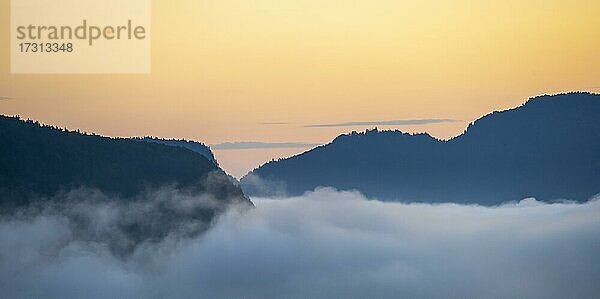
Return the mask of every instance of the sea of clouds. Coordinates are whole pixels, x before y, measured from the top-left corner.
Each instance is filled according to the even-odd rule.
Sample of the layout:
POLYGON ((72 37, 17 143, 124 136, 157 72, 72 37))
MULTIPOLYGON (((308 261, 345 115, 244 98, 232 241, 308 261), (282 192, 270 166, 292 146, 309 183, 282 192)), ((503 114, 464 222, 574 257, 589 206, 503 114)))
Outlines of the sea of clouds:
MULTIPOLYGON (((346 298, 600 298, 600 199, 581 204, 568 202, 547 204, 528 199, 495 207, 469 206, 454 204, 412 204, 381 202, 367 199, 359 193, 321 188, 302 196, 280 199, 253 198, 255 209, 232 209, 209 226, 202 221, 161 219, 159 211, 165 207, 183 213, 190 207, 212 205, 206 198, 154 194, 151 202, 161 202, 160 210, 148 203, 118 204, 110 200, 92 200, 46 207, 32 207, 19 213, 0 217, 0 298, 346 298), (127 241, 131 234, 124 230, 131 221, 141 221, 147 229, 160 231, 160 238, 127 241)), ((76 196, 99 196, 88 191, 76 196)))

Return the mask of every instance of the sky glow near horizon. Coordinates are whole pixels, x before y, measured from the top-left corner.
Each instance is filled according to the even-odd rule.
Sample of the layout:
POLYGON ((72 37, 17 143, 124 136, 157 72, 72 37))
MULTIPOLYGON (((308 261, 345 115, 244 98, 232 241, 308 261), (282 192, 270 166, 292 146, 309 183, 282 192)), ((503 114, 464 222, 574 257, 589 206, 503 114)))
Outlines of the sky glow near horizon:
MULTIPOLYGON (((382 129, 400 129, 407 132, 426 132, 443 139, 460 134, 469 122, 490 112, 518 106, 532 96, 571 91, 600 91, 600 21, 597 17, 599 1, 420 1, 286 1, 265 0, 251 1, 202 1, 184 0, 176 2, 152 1, 152 70, 150 75, 10 75, 10 48, 0 47, 0 98, 12 98, 0 101, 0 113, 35 119, 43 123, 111 136, 151 136, 197 140, 209 144, 244 142, 324 144, 341 133, 373 127, 375 123, 388 123, 382 129), (407 125, 389 120, 442 119, 459 121, 407 125)), ((238 176, 268 160, 301 152, 303 148, 271 148, 257 154, 256 149, 217 151, 218 158, 227 171, 238 176)), ((9 40, 9 0, 0 0, 0 40, 9 40)))

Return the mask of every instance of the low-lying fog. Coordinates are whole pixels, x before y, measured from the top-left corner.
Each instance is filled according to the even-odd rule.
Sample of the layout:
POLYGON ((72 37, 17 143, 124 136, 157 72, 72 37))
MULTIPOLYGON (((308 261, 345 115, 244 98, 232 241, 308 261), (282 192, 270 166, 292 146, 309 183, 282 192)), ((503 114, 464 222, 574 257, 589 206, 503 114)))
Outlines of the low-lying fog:
MULTIPOLYGON (((124 216, 150 221, 156 210, 146 216, 139 205, 120 205, 89 202, 81 205, 31 209, 16 216, 2 216, 0 223, 0 296, 6 298, 43 297, 60 298, 304 298, 600 298, 600 199, 583 204, 569 203, 545 204, 529 199, 496 207, 389 203, 368 200, 360 194, 323 188, 304 195, 283 200, 252 198, 258 208, 243 212, 233 209, 219 220, 204 234, 188 233, 203 223, 188 225, 170 219, 165 227, 171 231, 159 239, 136 246, 128 254, 114 254, 115 244, 127 244, 127 234, 112 234, 124 216), (81 223, 86 223, 85 233, 81 232, 81 223)), ((203 203, 186 197, 183 205, 203 203)), ((151 225, 164 225, 155 218, 151 225)))

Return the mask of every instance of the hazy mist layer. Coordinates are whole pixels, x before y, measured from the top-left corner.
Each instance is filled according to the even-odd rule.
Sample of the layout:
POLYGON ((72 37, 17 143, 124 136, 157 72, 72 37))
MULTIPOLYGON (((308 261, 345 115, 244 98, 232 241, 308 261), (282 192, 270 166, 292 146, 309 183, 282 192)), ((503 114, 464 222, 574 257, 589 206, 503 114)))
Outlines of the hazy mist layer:
MULTIPOLYGON (((567 203, 545 204, 529 199, 496 207, 389 203, 368 200, 358 193, 319 189, 303 196, 280 200, 253 198, 257 208, 242 212, 233 209, 203 235, 185 233, 190 226, 167 226, 171 232, 161 239, 142 243, 128 256, 115 256, 110 249, 114 241, 110 232, 117 218, 140 214, 138 206, 88 202, 79 207, 87 212, 76 214, 93 225, 83 235, 74 221, 72 209, 31 208, 16 216, 1 216, 0 228, 0 289, 7 298, 41 297, 56 298, 82 297, 207 298, 540 298, 598 298, 600 291, 597 282, 600 272, 600 201, 594 200, 584 204, 567 203)), ((177 202, 176 208, 189 203, 208 204, 205 200, 184 198, 177 202)))

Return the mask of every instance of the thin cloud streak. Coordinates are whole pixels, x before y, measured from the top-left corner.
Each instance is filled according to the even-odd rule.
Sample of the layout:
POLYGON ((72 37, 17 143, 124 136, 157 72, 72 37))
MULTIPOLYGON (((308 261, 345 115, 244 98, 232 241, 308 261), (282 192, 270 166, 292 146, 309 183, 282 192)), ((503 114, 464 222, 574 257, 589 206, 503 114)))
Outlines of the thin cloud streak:
POLYGON ((11 100, 15 98, 12 97, 4 96, 0 96, 0 101, 7 100, 11 100))
POLYGON ((250 149, 273 148, 307 148, 317 146, 320 144, 307 143, 289 142, 275 142, 271 143, 265 142, 259 142, 251 141, 249 142, 227 142, 219 144, 212 145, 209 147, 213 150, 229 150, 250 149))
POLYGON ((286 122, 263 122, 259 124, 263 125, 287 125, 290 123, 286 122))
POLYGON ((446 123, 459 122, 459 120, 449 119, 407 119, 405 120, 399 120, 377 121, 365 121, 347 122, 327 124, 315 124, 307 125, 304 127, 313 128, 338 127, 368 126, 377 126, 375 125, 384 126, 394 126, 417 125, 424 125, 431 124, 446 123))

